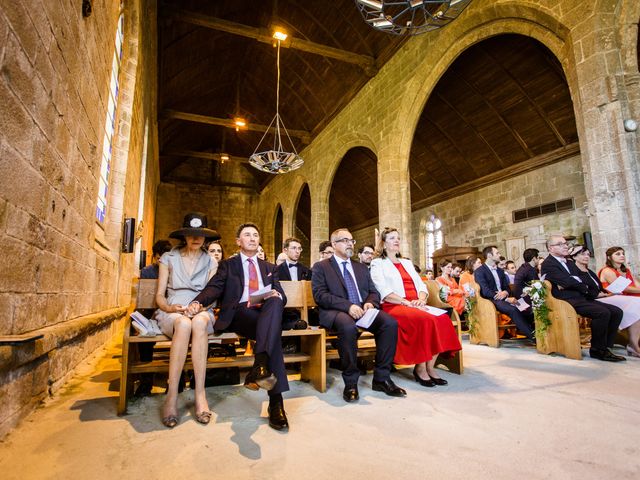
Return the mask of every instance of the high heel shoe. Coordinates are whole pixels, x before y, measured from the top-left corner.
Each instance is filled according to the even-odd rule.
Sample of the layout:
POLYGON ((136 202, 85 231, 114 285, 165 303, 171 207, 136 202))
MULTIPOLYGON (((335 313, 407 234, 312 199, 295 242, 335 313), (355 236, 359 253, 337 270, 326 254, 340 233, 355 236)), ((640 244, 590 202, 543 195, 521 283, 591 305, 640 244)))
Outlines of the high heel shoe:
POLYGON ((413 373, 414 378, 421 386, 428 387, 434 387, 437 385, 436 384, 431 377, 427 380, 424 379, 419 376, 417 372, 415 367, 414 366, 413 373))
POLYGON ((430 379, 435 385, 442 386, 448 385, 448 381, 446 380, 445 379, 432 377, 429 374, 430 379))
POLYGON ((633 357, 637 357, 640 358, 640 353, 634 349, 629 345, 627 345, 626 349, 629 356, 633 357))

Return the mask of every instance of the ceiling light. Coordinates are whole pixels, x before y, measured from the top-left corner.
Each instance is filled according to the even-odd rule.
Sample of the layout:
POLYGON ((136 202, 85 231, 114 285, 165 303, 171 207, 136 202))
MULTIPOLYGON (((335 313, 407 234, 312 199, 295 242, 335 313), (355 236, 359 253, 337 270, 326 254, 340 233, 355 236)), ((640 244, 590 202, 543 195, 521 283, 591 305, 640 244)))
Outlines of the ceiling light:
POLYGON ((279 41, 283 41, 282 42, 286 41, 286 40, 288 36, 286 32, 280 29, 276 29, 273 34, 273 38, 279 41))
POLYGON ((221 153, 220 155, 220 159, 222 164, 230 159, 229 155, 225 153, 221 153))
POLYGON ((355 0, 356 5, 366 22, 376 29, 398 35, 415 35, 443 27, 459 16, 472 0, 355 0))
POLYGON ((234 120, 235 130, 238 131, 242 128, 246 127, 246 120, 240 117, 235 117, 234 120))

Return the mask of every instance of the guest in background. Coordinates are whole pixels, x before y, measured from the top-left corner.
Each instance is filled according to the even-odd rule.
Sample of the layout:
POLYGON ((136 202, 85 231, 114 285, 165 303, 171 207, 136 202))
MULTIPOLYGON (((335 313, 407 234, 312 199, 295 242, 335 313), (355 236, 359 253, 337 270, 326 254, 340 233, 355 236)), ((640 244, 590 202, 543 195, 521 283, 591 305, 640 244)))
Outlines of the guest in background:
POLYGON ((263 247, 261 243, 258 246, 257 257, 261 260, 266 261, 266 255, 263 247))
POLYGON ((413 373, 415 379, 421 386, 430 387, 437 385, 446 385, 447 381, 439 377, 435 369, 435 363, 439 355, 452 356, 461 346, 450 318, 446 313, 438 316, 431 314, 425 309, 428 292, 426 286, 414 270, 411 261, 402 257, 400 253, 400 235, 396 228, 385 228, 381 233, 376 250, 376 257, 371 264, 371 277, 383 301, 382 309, 398 321, 398 341, 394 360, 395 364, 415 365, 413 373))
POLYGON ((210 256, 219 264, 224 258, 224 251, 222 245, 219 240, 215 240, 207 243, 205 247, 210 256))
POLYGON ((497 263, 497 267, 504 271, 506 268, 507 259, 503 256, 501 256, 500 255, 499 260, 497 263))
POLYGON ((290 237, 285 240, 283 244, 283 252, 285 255, 285 261, 278 265, 279 280, 292 281, 307 280, 311 280, 311 270, 306 266, 299 262, 299 259, 303 250, 300 240, 294 237, 290 237))
POLYGON ((478 256, 472 255, 466 259, 464 271, 460 274, 459 286, 463 288, 467 284, 474 281, 473 273, 476 269, 482 265, 482 261, 478 256))
POLYGON ((207 310, 192 315, 188 308, 213 275, 217 268, 217 263, 208 254, 204 247, 205 240, 211 240, 220 238, 217 232, 207 228, 207 216, 195 212, 185 215, 182 228, 171 233, 169 237, 180 240, 180 244, 162 256, 160 260, 158 284, 156 302, 159 308, 154 315, 163 333, 172 339, 170 351, 168 387, 161 420, 166 427, 173 428, 178 424, 177 400, 180 378, 190 344, 195 382, 195 418, 199 423, 208 424, 211 417, 204 387, 208 349, 208 334, 213 332, 213 324, 215 320, 211 311, 207 310))
POLYGON ((607 292, 595 273, 588 268, 588 265, 591 257, 591 253, 585 246, 577 245, 570 250, 570 255, 579 269, 581 273, 579 277, 589 290, 589 297, 596 299, 597 301, 617 306, 623 311, 623 316, 618 330, 628 329, 629 340, 626 348, 629 355, 635 357, 640 357, 640 297, 629 295, 612 295, 607 292))
POLYGON ((506 273, 509 280, 510 285, 513 285, 515 281, 516 266, 514 261, 511 260, 507 260, 505 268, 505 273, 506 273))
POLYGON ((460 315, 464 312, 465 306, 465 299, 469 294, 459 286, 456 280, 452 277, 453 265, 450 260, 445 259, 440 262, 441 276, 437 277, 436 280, 441 286, 445 287, 446 295, 446 302, 450 304, 460 315))
POLYGON ((140 279, 157 279, 159 275, 159 260, 163 254, 171 250, 172 248, 171 242, 167 240, 159 240, 154 243, 152 250, 152 260, 151 264, 143 268, 140 272, 140 279))
MULTIPOLYGON (((539 257, 539 250, 530 247, 523 252, 523 258, 524 262, 518 269, 515 274, 512 292, 515 298, 521 298, 524 287, 533 281, 539 279, 538 267, 540 262, 539 257)), ((525 301, 531 306, 531 301, 529 297, 524 297, 525 301)))
POLYGON ((566 258, 569 253, 569 247, 564 237, 560 235, 551 235, 547 241, 547 248, 550 254, 542 263, 542 273, 552 286, 552 295, 571 304, 579 315, 591 318, 592 341, 589 352, 591 357, 599 360, 611 362, 618 362, 626 360, 625 358, 614 354, 610 349, 613 345, 617 331, 623 316, 622 310, 614 305, 610 305, 595 301, 589 290, 588 286, 580 279, 581 272, 573 262, 567 262, 566 258))
POLYGON ((332 245, 331 241, 327 240, 328 241, 324 241, 319 244, 319 252, 320 260, 323 260, 331 257, 334 253, 334 249, 332 245))
POLYGON ((452 262, 452 267, 451 276, 455 281, 459 283, 460 276, 462 271, 462 267, 457 263, 453 264, 452 262))
POLYGON ((358 260, 369 268, 372 260, 373 260, 374 251, 374 247, 370 244, 366 244, 358 249, 358 260))
POLYGON ((605 252, 606 258, 606 264, 598 273, 599 278, 605 289, 619 277, 624 277, 631 281, 631 284, 624 289, 623 294, 628 295, 640 296, 640 288, 630 269, 625 264, 626 260, 625 255, 625 250, 621 247, 611 247, 605 252))
POLYGON ((435 278, 434 273, 432 269, 426 269, 423 274, 422 277, 423 281, 432 280, 436 279, 435 278))

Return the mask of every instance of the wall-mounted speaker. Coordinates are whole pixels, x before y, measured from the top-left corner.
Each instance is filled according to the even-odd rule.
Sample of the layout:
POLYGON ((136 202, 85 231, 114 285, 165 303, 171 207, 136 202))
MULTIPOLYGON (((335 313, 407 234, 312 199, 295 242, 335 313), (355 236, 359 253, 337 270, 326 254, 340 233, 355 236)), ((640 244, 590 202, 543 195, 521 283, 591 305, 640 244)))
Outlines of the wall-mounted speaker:
POLYGON ((131 253, 134 251, 135 235, 135 218, 126 218, 124 222, 123 230, 122 245, 122 253, 131 253))
POLYGON ((583 232, 583 243, 586 248, 593 254, 594 253, 594 249, 591 232, 583 232))

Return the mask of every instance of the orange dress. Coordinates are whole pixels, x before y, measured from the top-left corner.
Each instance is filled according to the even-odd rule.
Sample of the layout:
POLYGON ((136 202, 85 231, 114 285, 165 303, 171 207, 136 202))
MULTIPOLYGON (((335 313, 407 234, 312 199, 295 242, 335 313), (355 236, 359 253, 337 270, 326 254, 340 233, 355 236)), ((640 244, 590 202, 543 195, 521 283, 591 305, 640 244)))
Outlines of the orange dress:
MULTIPOLYGON (((624 277, 630 280, 631 282, 630 286, 636 287, 635 280, 630 269, 627 268, 627 271, 624 277)), ((616 277, 623 276, 619 271, 610 267, 603 267, 598 273, 598 277, 601 278, 601 273, 605 270, 610 270, 615 273, 616 277)), ((639 293, 622 293, 625 295, 640 296, 639 293)), ((603 287, 606 289, 609 285, 609 283, 602 281, 603 287)))
POLYGON ((465 284, 476 281, 475 280, 473 274, 466 271, 463 271, 460 277, 459 284, 462 288, 465 284))
MULTIPOLYGON (((394 317, 398 323, 398 337, 394 363, 404 365, 411 365, 426 362, 432 359, 434 355, 439 354, 445 358, 450 358, 454 353, 462 348, 456 332, 448 315, 444 314, 436 316, 418 308, 383 302, 382 310, 394 317)), ((418 295, 411 277, 400 263, 394 264, 400 273, 405 291, 405 298, 410 301, 418 299, 418 295)))
POLYGON ((458 284, 455 279, 451 278, 447 279, 442 276, 436 277, 436 280, 439 284, 449 287, 450 291, 447 298, 447 302, 460 314, 464 311, 465 305, 465 297, 463 293, 458 293, 454 294, 450 292, 455 289, 459 290, 460 288, 458 284))

